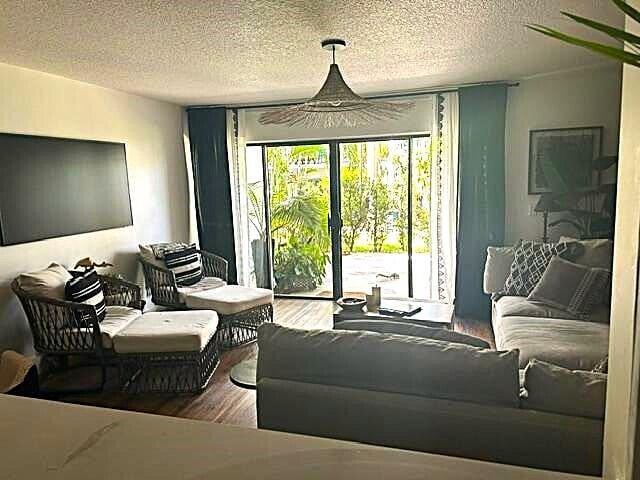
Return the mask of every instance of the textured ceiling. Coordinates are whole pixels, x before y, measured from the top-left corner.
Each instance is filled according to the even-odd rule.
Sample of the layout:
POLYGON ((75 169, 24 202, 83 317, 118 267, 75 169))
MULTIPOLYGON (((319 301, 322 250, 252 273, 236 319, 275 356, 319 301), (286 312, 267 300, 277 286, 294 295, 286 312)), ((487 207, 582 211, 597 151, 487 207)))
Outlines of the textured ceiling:
POLYGON ((253 102, 301 98, 314 94, 326 75, 329 55, 318 46, 321 39, 337 36, 348 40, 349 48, 337 56, 346 80, 360 93, 386 92, 490 80, 513 80, 544 73, 603 62, 599 57, 577 48, 564 45, 524 29, 523 23, 532 22, 561 26, 565 31, 583 32, 558 15, 561 9, 620 25, 624 22, 608 0, 399 0, 291 1, 119 0, 0 0, 0 62, 12 64, 181 104, 253 102))

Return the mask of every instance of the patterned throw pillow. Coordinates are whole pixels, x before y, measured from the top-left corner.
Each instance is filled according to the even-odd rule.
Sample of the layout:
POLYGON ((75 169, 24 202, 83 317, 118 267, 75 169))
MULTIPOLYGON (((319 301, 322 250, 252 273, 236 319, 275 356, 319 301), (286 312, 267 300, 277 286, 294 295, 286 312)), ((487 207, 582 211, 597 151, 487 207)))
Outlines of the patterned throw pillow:
POLYGON ((548 265, 552 258, 557 255, 560 256, 569 252, 570 248, 568 243, 544 243, 533 241, 521 241, 514 249, 514 260, 511 266, 509 275, 506 280, 503 294, 510 296, 522 296, 527 297, 533 290, 540 280, 548 265))
POLYGON ((103 320, 106 314, 106 307, 103 288, 95 269, 90 269, 83 272, 69 272, 74 277, 66 283, 65 294, 67 300, 79 303, 94 305, 99 322, 103 320))
POLYGON ((611 281, 611 271, 601 268, 593 268, 568 261, 557 256, 552 258, 540 281, 527 298, 528 300, 541 303, 564 310, 577 317, 586 319, 592 312, 596 306, 602 303, 605 294, 611 281))
POLYGON ((177 286, 188 286, 193 285, 202 279, 201 258, 199 252, 194 244, 189 247, 169 252, 165 252, 164 259, 166 266, 175 274, 177 286))

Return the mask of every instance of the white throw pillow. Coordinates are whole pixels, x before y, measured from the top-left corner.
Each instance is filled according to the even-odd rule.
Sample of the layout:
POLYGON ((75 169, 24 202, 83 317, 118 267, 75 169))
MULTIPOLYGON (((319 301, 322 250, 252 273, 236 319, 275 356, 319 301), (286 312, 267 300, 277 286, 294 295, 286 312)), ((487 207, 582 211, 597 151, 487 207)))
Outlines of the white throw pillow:
POLYGON ((47 268, 36 272, 24 273, 19 276, 19 284, 24 291, 32 295, 40 296, 62 300, 65 300, 65 288, 67 281, 72 278, 71 274, 63 267, 57 263, 53 263, 47 268))
POLYGON ((509 275, 511 266, 514 260, 514 247, 497 247, 489 246, 487 249, 487 256, 485 265, 483 287, 486 294, 498 293, 504 291, 505 281, 509 275))
POLYGON ((141 257, 146 262, 163 269, 167 268, 164 261, 156 258, 152 248, 150 245, 146 245, 140 244, 139 249, 141 257))

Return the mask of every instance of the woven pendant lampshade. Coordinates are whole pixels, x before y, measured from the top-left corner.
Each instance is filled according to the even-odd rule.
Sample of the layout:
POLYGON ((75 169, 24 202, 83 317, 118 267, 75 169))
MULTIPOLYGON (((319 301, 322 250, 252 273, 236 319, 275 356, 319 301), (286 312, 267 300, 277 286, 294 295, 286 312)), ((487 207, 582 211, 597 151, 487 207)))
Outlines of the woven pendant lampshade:
POLYGON ((379 121, 396 119, 413 107, 413 103, 407 102, 393 102, 369 100, 357 95, 346 83, 335 61, 335 51, 346 47, 346 41, 338 39, 330 39, 322 42, 323 49, 332 50, 333 60, 328 75, 323 85, 316 95, 307 101, 301 104, 273 109, 263 113, 258 120, 263 124, 277 124, 286 125, 290 127, 297 126, 316 128, 353 127, 370 124, 379 121))

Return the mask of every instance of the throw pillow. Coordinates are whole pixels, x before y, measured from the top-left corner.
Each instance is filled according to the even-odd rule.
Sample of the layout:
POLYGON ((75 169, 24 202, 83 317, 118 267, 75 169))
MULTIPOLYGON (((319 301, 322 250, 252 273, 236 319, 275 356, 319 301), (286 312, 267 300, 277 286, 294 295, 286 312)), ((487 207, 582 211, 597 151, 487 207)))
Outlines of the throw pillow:
POLYGON ((607 379, 607 375, 585 371, 570 370, 548 363, 533 359, 528 364, 525 370, 524 386, 527 394, 523 401, 523 407, 530 409, 568 415, 600 419, 604 418, 607 379))
POLYGON ((189 247, 165 253, 164 260, 167 268, 173 271, 178 286, 189 286, 195 284, 202 279, 201 259, 200 255, 195 245, 189 247))
POLYGON ((509 275, 511 266, 514 260, 514 247, 497 247, 489 246, 487 249, 487 256, 485 266, 483 281, 483 288, 485 293, 490 294, 502 292, 504 289, 506 280, 509 275))
POLYGON ((552 258, 542 277, 527 299, 564 310, 577 317, 584 318, 593 312, 595 306, 601 304, 611 277, 611 271, 599 268, 593 268, 573 263, 556 256, 552 258))
POLYGON ((65 291, 67 300, 79 303, 89 304, 94 306, 99 321, 104 320, 106 313, 106 307, 104 293, 102 285, 98 276, 94 269, 89 269, 84 272, 70 272, 73 277, 67 282, 65 291))
POLYGON ((29 294, 61 300, 65 300, 65 288, 66 284, 72 277, 68 271, 62 266, 56 263, 52 263, 48 268, 35 272, 21 274, 18 279, 19 284, 22 289, 29 294))
POLYGON ((554 256, 568 254, 571 250, 571 244, 565 243, 544 243, 533 241, 521 241, 514 249, 514 260, 511 266, 509 275, 506 280, 503 294, 511 296, 528 296, 539 282, 549 263, 554 256))

